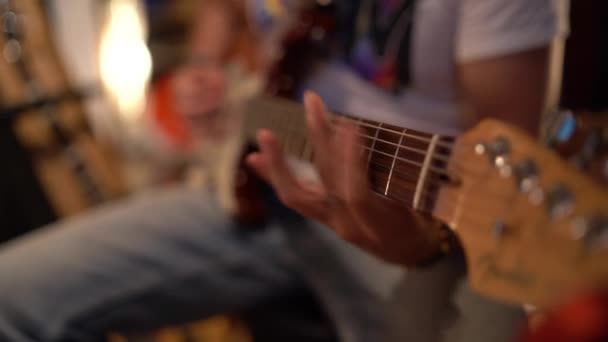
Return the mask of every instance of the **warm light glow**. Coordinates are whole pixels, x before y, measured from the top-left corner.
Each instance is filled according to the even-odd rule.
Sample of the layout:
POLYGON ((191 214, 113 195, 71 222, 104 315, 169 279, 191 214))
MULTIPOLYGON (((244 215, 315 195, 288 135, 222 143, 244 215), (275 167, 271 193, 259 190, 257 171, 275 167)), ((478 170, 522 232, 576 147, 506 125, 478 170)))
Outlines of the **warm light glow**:
POLYGON ((101 76, 107 91, 114 101, 122 118, 127 121, 132 121, 144 111, 147 86, 152 68, 152 62, 150 54, 145 42, 147 33, 145 23, 141 14, 139 0, 110 0, 108 4, 107 21, 103 32, 100 49, 100 62, 101 76))

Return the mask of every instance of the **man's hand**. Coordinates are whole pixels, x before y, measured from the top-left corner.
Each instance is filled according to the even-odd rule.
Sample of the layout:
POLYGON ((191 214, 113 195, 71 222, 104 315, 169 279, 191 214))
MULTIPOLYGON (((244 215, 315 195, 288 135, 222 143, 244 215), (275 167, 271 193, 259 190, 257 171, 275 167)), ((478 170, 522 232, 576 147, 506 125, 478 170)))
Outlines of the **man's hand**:
POLYGON ((258 133, 258 142, 261 151, 249 156, 247 161, 260 175, 272 185, 283 203, 301 214, 326 224, 344 239, 390 262, 411 266, 423 261, 438 251, 439 242, 437 229, 428 220, 397 203, 372 192, 367 173, 367 159, 358 139, 357 128, 345 121, 338 121, 335 125, 329 122, 327 111, 321 99, 316 94, 306 93, 305 100, 307 125, 315 157, 314 164, 320 176, 321 184, 315 184, 296 178, 288 166, 279 143, 270 131, 263 130, 258 133))

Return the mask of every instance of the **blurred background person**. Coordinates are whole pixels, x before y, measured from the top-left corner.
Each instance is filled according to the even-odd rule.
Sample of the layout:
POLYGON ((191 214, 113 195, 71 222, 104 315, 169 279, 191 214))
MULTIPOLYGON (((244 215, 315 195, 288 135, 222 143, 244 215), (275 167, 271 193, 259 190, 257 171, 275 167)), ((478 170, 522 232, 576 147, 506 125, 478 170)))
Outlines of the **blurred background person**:
MULTIPOLYGON (((216 195, 207 189, 178 187, 164 191, 147 192, 43 229, 3 246, 0 252, 0 269, 13 275, 0 280, 0 337, 13 341, 41 340, 46 341, 80 340, 85 341, 101 340, 110 331, 135 332, 207 317, 218 314, 244 312, 274 299, 292 295, 304 294, 305 301, 296 307, 287 306, 285 314, 295 313, 311 301, 320 300, 332 321, 321 332, 301 321, 307 328, 292 328, 292 332, 323 339, 332 338, 334 326, 343 341, 365 341, 377 339, 384 329, 385 319, 380 299, 366 289, 335 254, 331 244, 318 237, 318 228, 269 199, 272 215, 262 230, 239 224, 217 204, 216 195), (62 279, 56 288, 49 278, 62 279)), ((245 4, 238 1, 209 0, 194 3, 192 34, 186 60, 179 68, 166 74, 153 86, 147 113, 135 137, 146 154, 164 159, 167 165, 176 165, 196 154, 197 150, 225 137, 225 118, 221 117, 226 89, 226 66, 234 62, 253 72, 257 67, 257 51, 252 52, 253 33, 246 18, 245 4)), ((324 312, 315 312, 321 322, 326 318, 324 312)))

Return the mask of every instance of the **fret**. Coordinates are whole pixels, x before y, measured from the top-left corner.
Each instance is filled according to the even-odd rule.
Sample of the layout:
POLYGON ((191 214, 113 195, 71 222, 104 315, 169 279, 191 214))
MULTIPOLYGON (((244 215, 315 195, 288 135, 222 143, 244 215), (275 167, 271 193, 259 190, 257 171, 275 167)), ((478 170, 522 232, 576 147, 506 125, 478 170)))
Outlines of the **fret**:
POLYGON ((427 154, 424 161, 423 165, 416 188, 412 205, 414 209, 420 209, 420 202, 426 181, 427 175, 432 162, 435 151, 436 146, 439 139, 439 135, 433 135, 430 144, 428 145, 427 154))
POLYGON ((371 161, 373 152, 375 148, 379 133, 381 131, 382 127, 382 123, 379 123, 375 129, 376 130, 372 139, 372 142, 370 148, 370 152, 368 156, 368 165, 371 161))
MULTIPOLYGON (((394 154, 392 163, 390 168, 388 177, 386 185, 384 192, 384 195, 387 196, 389 195, 389 192, 392 178, 394 170, 395 170, 396 162, 399 155, 402 143, 403 143, 404 135, 401 135, 394 154)), ((402 133, 405 134, 407 130, 403 129, 402 133)))
POLYGON ((398 146, 402 143, 404 138, 400 132, 403 128, 399 128, 385 124, 377 124, 377 132, 375 132, 373 140, 373 149, 369 164, 374 164, 370 179, 375 191, 381 194, 385 194, 396 173, 392 171, 395 165, 399 151, 398 146))

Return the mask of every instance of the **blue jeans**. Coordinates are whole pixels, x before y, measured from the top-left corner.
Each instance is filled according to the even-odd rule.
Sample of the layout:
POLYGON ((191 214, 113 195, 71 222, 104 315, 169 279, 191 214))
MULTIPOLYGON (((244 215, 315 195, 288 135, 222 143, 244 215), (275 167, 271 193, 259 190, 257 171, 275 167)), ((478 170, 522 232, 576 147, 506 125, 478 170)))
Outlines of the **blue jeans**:
MULTIPOLYGON (((439 319, 458 323, 460 319, 445 315, 445 307, 454 307, 452 286, 462 277, 462 267, 448 263, 420 273, 412 272, 410 284, 423 284, 426 277, 442 290, 429 292, 425 284, 406 292, 410 303, 380 298, 361 285, 336 254, 334 244, 341 241, 320 238, 320 227, 276 205, 276 211, 264 230, 254 230, 240 226, 224 214, 208 192, 174 189, 144 194, 43 229, 0 248, 0 341, 95 341, 108 331, 139 331, 170 323, 179 323, 223 313, 237 312, 304 286, 314 291, 333 320, 342 341, 389 341, 388 336, 402 328, 409 332, 400 336, 419 336, 423 332, 436 337, 409 340, 420 341, 438 338, 436 323, 439 319), (429 315, 417 315, 418 310, 434 308, 429 315), (404 323, 403 310, 412 313, 404 323)), ((487 314, 484 305, 473 304, 473 310, 485 318, 507 322, 504 331, 516 320, 521 318, 518 310, 497 308, 496 314, 487 314)), ((495 331, 492 336, 506 336, 495 331)))
POLYGON ((322 299, 333 317, 342 317, 335 323, 344 337, 353 341, 368 341, 373 327, 360 325, 372 313, 365 309, 371 298, 344 272, 330 249, 314 236, 315 226, 285 210, 278 209, 264 231, 241 227, 224 214, 210 194, 202 191, 176 189, 148 193, 43 229, 0 248, 0 341, 94 341, 108 331, 136 331, 210 316, 215 314, 236 312, 303 286, 314 287, 320 283, 322 293, 338 293, 352 300, 342 302, 331 296, 322 299), (298 244, 307 249, 305 255, 314 254, 322 263, 305 265, 298 250, 298 244), (325 269, 322 281, 315 281, 316 276, 306 277, 304 273, 315 273, 317 266, 325 269), (287 230, 293 231, 299 242, 292 246, 287 230), (363 311, 343 303, 352 302, 363 311))

